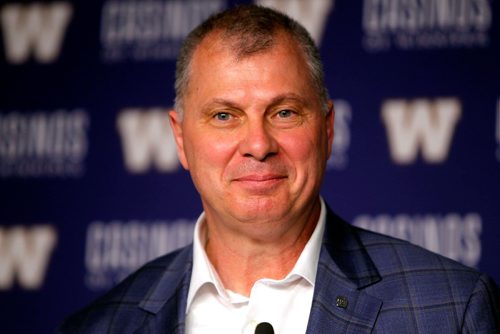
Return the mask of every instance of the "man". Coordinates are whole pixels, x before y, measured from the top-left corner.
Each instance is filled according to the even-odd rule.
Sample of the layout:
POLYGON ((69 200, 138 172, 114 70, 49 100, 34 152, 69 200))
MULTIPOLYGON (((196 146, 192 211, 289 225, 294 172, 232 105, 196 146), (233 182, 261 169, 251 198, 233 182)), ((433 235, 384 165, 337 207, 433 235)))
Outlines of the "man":
POLYGON ((362 230, 348 225, 330 211, 318 194, 332 143, 334 115, 332 102, 328 101, 318 52, 304 28, 280 13, 258 6, 244 6, 232 9, 210 18, 188 36, 178 59, 176 77, 176 111, 169 113, 181 163, 190 172, 195 186, 200 194, 204 210, 196 225, 194 244, 153 261, 137 271, 102 298, 67 320, 59 330, 65 333, 254 333, 258 323, 269 322, 276 333, 362 333, 369 332, 402 333, 428 332, 453 333, 459 332, 490 333, 500 330, 499 290, 491 280, 474 270, 405 242, 362 230))

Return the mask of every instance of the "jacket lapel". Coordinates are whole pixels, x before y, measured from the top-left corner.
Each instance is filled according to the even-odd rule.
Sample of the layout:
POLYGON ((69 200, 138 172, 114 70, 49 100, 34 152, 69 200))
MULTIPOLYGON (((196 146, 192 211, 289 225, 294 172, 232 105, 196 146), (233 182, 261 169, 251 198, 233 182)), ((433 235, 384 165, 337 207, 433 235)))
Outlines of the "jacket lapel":
MULTIPOLYGON (((380 300, 364 292, 363 288, 378 282, 381 278, 365 249, 350 226, 334 214, 328 209, 327 220, 317 273, 315 291, 307 330, 307 334, 336 333, 371 333, 382 304, 380 300)), ((179 252, 174 260, 168 265, 160 279, 148 292, 140 304, 140 308, 149 313, 142 325, 135 333, 154 333, 158 332, 180 334, 185 332, 185 313, 192 267, 192 247, 188 246, 179 252)))
POLYGON ((143 310, 150 313, 140 328, 134 333, 167 333, 182 334, 185 330, 185 316, 188 292, 192 268, 192 245, 186 247, 182 250, 165 270, 162 276, 154 286, 152 286, 148 293, 139 306, 143 310))
POLYGON ((307 334, 330 333, 371 333, 383 302, 364 292, 363 288, 377 282, 381 279, 378 271, 361 243, 350 226, 334 214, 328 209, 324 239, 319 261, 313 302, 307 330, 307 334))

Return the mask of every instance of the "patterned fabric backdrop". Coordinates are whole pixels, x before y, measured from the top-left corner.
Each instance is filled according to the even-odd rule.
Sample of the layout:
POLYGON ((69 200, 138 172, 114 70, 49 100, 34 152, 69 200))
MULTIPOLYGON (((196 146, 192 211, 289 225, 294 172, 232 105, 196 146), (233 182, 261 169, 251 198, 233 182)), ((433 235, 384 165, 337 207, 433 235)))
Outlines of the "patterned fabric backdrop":
MULTIPOLYGON (((51 333, 64 316, 79 309, 147 260, 191 242, 193 224, 201 210, 201 203, 187 173, 180 167, 166 114, 174 99, 173 83, 175 60, 180 44, 188 32, 211 13, 233 5, 235 1, 209 0, 8 1, 0 3, 0 308, 2 333, 51 333)), ((497 0, 263 0, 255 2, 280 8, 304 24, 319 45, 325 65, 327 85, 336 108, 335 141, 322 193, 332 208, 351 223, 402 238, 483 271, 500 283, 500 113, 500 6, 497 0)))

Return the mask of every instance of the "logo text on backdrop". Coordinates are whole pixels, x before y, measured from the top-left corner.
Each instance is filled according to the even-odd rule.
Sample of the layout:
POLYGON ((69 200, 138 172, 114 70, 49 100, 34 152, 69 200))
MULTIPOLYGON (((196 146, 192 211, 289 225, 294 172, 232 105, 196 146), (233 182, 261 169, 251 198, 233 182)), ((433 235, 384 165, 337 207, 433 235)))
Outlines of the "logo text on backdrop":
POLYGON ((192 240, 195 221, 181 219, 172 221, 141 221, 137 220, 104 222, 100 221, 94 221, 88 226, 86 239, 85 256, 85 265, 87 273, 85 279, 87 287, 92 290, 97 290, 110 288, 147 261, 189 244, 192 240))
POLYGON ((430 49, 488 47, 490 40, 489 33, 492 23, 492 4, 487 0, 422 0, 418 1, 396 0, 363 0, 363 16, 362 20, 364 34, 362 43, 365 50, 370 51, 386 51, 392 49, 407 50, 430 49))
POLYGON ((57 232, 52 225, 37 225, 28 227, 20 225, 16 225, 8 227, 0 227, 0 290, 6 290, 13 287, 16 277, 21 288, 32 290, 40 288, 43 283, 50 259, 57 242, 58 237, 57 232))
POLYGON ((283 12, 290 16, 302 24, 308 31, 318 46, 321 45, 321 41, 328 17, 335 4, 335 0, 311 0, 307 1, 299 0, 256 0, 255 2, 260 5, 274 8, 283 12))
POLYGON ((175 59, 184 37, 197 25, 212 13, 223 9, 226 5, 225 1, 219 0, 154 1, 106 1, 103 6, 101 17, 101 30, 100 37, 101 41, 102 59, 109 62, 115 62, 129 60, 139 61, 175 59))
POLYGON ((0 114, 0 177, 81 177, 84 172, 84 162, 88 149, 88 130, 90 123, 90 116, 85 110, 77 109, 72 111, 60 110, 49 112, 45 111, 31 112, 22 112, 14 111, 0 114))
POLYGON ((420 150, 424 162, 437 164, 444 162, 448 156, 454 132, 461 115, 461 102, 455 98, 442 98, 433 100, 424 99, 406 100, 387 100, 382 107, 381 114, 386 130, 392 159, 398 164, 411 164, 417 159, 417 155, 420 150))
POLYGON ((355 218, 353 224, 359 227, 365 228, 373 231, 410 241, 414 244, 419 245, 429 250, 448 257, 469 266, 477 267, 481 259, 481 243, 482 221, 481 216, 477 213, 469 213, 462 215, 455 213, 449 213, 445 215, 429 214, 416 215, 402 214, 392 216, 387 214, 381 214, 376 216, 362 215, 355 218))
POLYGON ((346 100, 336 99, 334 102, 335 109, 334 138, 332 146, 332 152, 327 164, 327 170, 341 170, 347 168, 349 160, 348 152, 351 142, 351 127, 350 125, 352 117, 352 111, 350 103, 346 100))
POLYGON ((69 3, 61 2, 55 2, 53 3, 35 3, 27 5, 19 4, 8 4, 1 8, 0 15, 6 58, 9 63, 16 64, 21 64, 27 61, 32 53, 36 61, 43 63, 50 63, 56 60, 59 55, 64 37, 73 12, 73 8, 69 3))
POLYGON ((120 136, 122 144, 125 165, 128 171, 132 173, 146 173, 154 166, 159 172, 172 172, 177 170, 179 166, 176 147, 171 128, 169 122, 166 108, 151 108, 147 109, 139 108, 128 108, 120 112, 117 119, 117 126, 120 136))

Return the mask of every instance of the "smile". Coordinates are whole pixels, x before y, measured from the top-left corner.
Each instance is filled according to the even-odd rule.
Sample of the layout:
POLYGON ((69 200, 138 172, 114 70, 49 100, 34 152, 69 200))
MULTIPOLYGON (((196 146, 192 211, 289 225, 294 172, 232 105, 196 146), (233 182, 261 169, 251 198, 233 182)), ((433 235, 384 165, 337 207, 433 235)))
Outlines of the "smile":
POLYGON ((234 179, 233 182, 234 182, 248 191, 255 192, 255 191, 260 192, 271 189, 277 186, 288 178, 284 175, 272 174, 253 174, 251 175, 247 175, 234 179))

